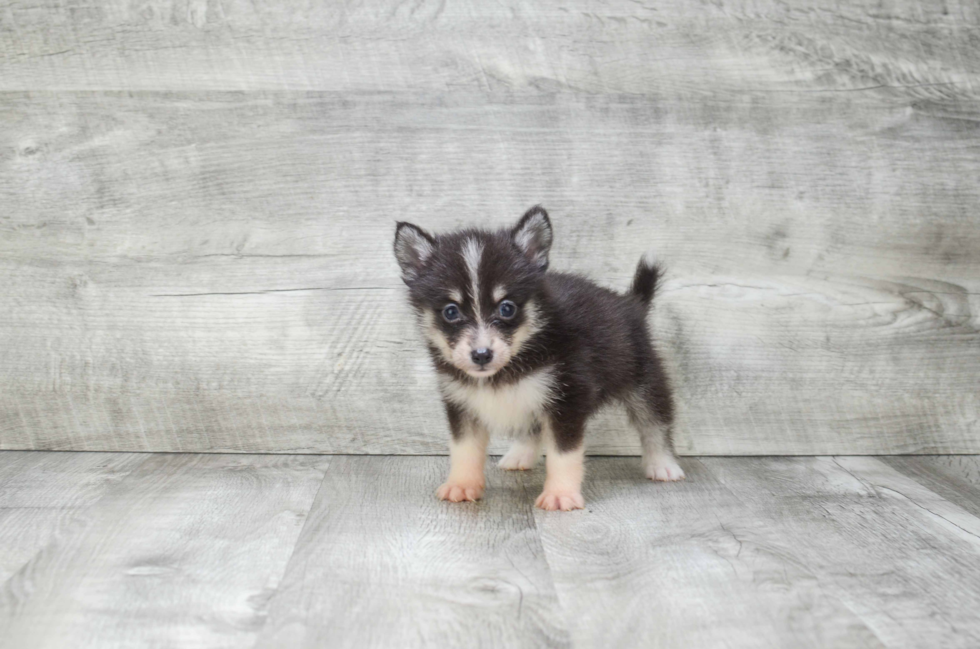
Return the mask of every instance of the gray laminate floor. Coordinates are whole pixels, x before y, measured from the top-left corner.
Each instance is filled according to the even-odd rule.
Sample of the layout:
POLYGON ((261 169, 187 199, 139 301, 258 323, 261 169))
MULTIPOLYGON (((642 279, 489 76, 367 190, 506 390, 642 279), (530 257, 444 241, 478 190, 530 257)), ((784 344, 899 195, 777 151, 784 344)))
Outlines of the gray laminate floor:
POLYGON ((687 482, 659 485, 644 481, 636 458, 591 458, 588 463, 587 511, 546 513, 531 507, 543 480, 543 468, 519 475, 490 470, 486 499, 479 504, 447 504, 432 497, 448 463, 441 457, 233 455, 2 452, 0 467, 0 647, 514 647, 975 647, 980 646, 980 460, 977 456, 750 458, 684 458, 687 482))

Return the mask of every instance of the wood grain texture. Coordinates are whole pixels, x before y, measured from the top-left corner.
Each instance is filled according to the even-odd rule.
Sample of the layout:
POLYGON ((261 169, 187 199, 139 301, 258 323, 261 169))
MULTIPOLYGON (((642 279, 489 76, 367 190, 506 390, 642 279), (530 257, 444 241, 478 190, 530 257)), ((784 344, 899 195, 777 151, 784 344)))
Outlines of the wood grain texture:
POLYGON ((876 647, 975 646, 980 631, 976 616, 980 519, 872 458, 691 459, 684 462, 689 481, 670 485, 642 484, 638 460, 594 459, 588 462, 587 511, 564 517, 538 512, 538 524, 560 600, 567 611, 575 646, 695 646, 876 647))
POLYGON ((127 454, 4 452, 0 455, 0 585, 15 574, 52 540, 69 532, 76 518, 99 500, 106 491, 114 486, 146 459, 145 455, 127 454))
POLYGON ((648 2, 575 0, 557 5, 511 0, 492 3, 465 1, 302 3, 189 2, 185 0, 151 0, 134 4, 119 0, 103 2, 23 0, 5 3, 0 18, 0 89, 117 90, 336 90, 342 92, 434 92, 457 91, 558 92, 647 94, 652 89, 708 94, 715 89, 738 91, 751 87, 785 93, 794 80, 850 90, 910 87, 928 100, 971 89, 980 65, 964 53, 976 50, 972 31, 980 22, 980 9, 971 0, 917 2, 900 0, 883 5, 876 0, 842 3, 825 0, 796 3, 735 0, 693 5, 683 0, 648 2))
MULTIPOLYGON (((15 3, 0 10, 0 248, 0 448, 103 450, 444 453, 447 434, 430 371, 402 295, 390 246, 394 220, 407 218, 435 230, 475 223, 506 225, 532 203, 543 202, 556 218, 554 268, 582 272, 611 287, 624 288, 641 253, 653 250, 672 271, 651 319, 678 389, 678 449, 685 454, 935 453, 980 451, 980 221, 980 134, 978 10, 974 3, 827 3, 726 2, 704 7, 678 3, 575 3, 556 10, 526 4, 362 5, 315 9, 293 2, 262 5, 15 3)), ((592 452, 632 455, 639 444, 616 412, 592 425, 592 452)))
POLYGON ((951 646, 968 647, 977 645, 980 631, 975 612, 980 604, 980 564, 975 560, 980 547, 980 520, 876 459, 863 457, 751 460, 741 463, 719 459, 704 460, 711 470, 750 507, 751 520, 764 527, 774 527, 780 531, 770 537, 774 543, 759 550, 785 553, 800 562, 823 591, 854 612, 887 647, 951 646))
MULTIPOLYGON (((573 642, 578 647, 882 647, 872 631, 842 601, 825 593, 818 577, 789 548, 777 547, 786 531, 768 520, 753 517, 738 493, 719 481, 703 463, 693 459, 681 461, 688 478, 681 483, 656 484, 644 479, 639 460, 594 458, 588 462, 584 493, 588 510, 563 517, 538 512, 537 521, 558 594, 566 610, 573 642)), ((543 480, 535 475, 535 487, 543 480)))
POLYGON ((71 530, 48 543, 37 555, 3 584, 0 604, 0 647, 107 647, 168 646, 196 647, 241 646, 253 640, 263 621, 268 600, 278 584, 329 460, 313 457, 157 455, 147 459, 74 521, 71 530))
MULTIPOLYGON (((589 458, 585 486, 587 510, 568 513, 537 512, 530 507, 543 482, 543 467, 519 474, 489 470, 486 497, 479 503, 453 504, 436 501, 433 492, 448 470, 446 458, 30 453, 0 451, 0 511, 53 506, 73 510, 0 587, 0 647, 383 647, 436 646, 715 647, 976 647, 979 641, 980 519, 974 512, 980 496, 963 489, 976 481, 976 457, 908 458, 912 465, 932 465, 928 478, 894 469, 895 457, 683 458, 687 481, 657 485, 643 479, 638 458, 589 458)), ((23 547, 5 525, 0 527, 0 567, 23 547)))
POLYGON ((485 501, 458 505, 437 500, 433 494, 449 467, 445 458, 334 457, 282 583, 272 601, 268 620, 256 647, 545 647, 569 645, 564 623, 531 513, 533 499, 522 486, 522 476, 490 470, 485 501))
POLYGON ((914 479, 944 498, 976 516, 980 517, 980 456, 970 455, 952 456, 890 457, 881 459, 894 469, 914 479))

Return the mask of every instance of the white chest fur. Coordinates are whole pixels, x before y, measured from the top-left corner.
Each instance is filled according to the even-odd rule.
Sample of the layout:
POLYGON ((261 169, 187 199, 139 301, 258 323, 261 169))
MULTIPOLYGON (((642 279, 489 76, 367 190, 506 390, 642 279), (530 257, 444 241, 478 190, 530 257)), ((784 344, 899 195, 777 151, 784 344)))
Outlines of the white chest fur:
POLYGON ((441 379, 440 386, 445 398, 466 410, 485 424, 492 434, 510 436, 529 430, 535 423, 553 394, 554 378, 551 369, 542 369, 513 384, 497 387, 492 387, 482 384, 468 384, 449 379, 441 379))

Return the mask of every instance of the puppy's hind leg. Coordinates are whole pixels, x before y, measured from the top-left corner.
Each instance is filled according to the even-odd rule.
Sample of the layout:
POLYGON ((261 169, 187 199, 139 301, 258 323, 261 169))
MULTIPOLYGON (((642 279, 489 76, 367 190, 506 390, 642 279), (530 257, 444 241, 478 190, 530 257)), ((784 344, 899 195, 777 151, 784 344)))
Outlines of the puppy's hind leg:
POLYGON ((670 394, 666 385, 647 385, 637 388, 625 401, 630 420, 640 434, 645 474, 649 479, 657 481, 675 481, 685 479, 685 474, 675 458, 672 438, 673 408, 670 394))
POLYGON ((533 428, 515 439, 507 452, 498 463, 499 468, 506 470, 528 470, 534 467, 540 456, 540 426, 536 424, 533 428))

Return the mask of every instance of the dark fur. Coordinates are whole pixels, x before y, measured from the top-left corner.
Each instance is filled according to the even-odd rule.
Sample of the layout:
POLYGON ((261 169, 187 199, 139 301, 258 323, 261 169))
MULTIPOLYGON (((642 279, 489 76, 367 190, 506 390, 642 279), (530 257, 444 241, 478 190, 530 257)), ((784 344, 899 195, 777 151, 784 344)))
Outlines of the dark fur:
MULTIPOLYGON (((630 291, 623 296, 577 275, 547 272, 547 260, 532 259, 514 243, 515 232, 533 215, 543 215, 548 227, 546 246, 550 247, 551 225, 543 208, 534 207, 513 230, 491 231, 472 229, 432 237, 422 230, 417 231, 434 247, 431 255, 404 275, 412 305, 420 312, 433 309, 438 315, 448 300, 444 286, 464 284, 468 275, 459 250, 465 240, 476 237, 484 244, 483 262, 480 267, 481 307, 485 314, 493 309, 492 286, 502 282, 509 288, 508 297, 519 306, 518 317, 511 323, 500 322, 497 326, 506 340, 522 324, 526 302, 533 298, 540 314, 541 328, 495 376, 479 380, 490 386, 514 382, 542 367, 555 366, 557 393, 549 408, 559 451, 575 449, 581 444, 587 419, 609 400, 623 399, 634 422, 639 426, 653 422, 667 427, 666 446, 672 451, 669 430, 673 417, 673 404, 668 379, 652 343, 646 320, 646 316, 662 272, 659 266, 640 261, 630 291)), ((475 379, 445 361, 435 348, 429 347, 436 370, 460 381, 476 383, 475 379)), ((454 436, 460 435, 462 413, 456 405, 446 402, 447 415, 454 436)), ((436 318, 448 340, 455 340, 457 326, 436 318)), ((467 295, 459 309, 472 318, 474 309, 467 295)), ((416 226, 399 222, 398 231, 416 226)))

